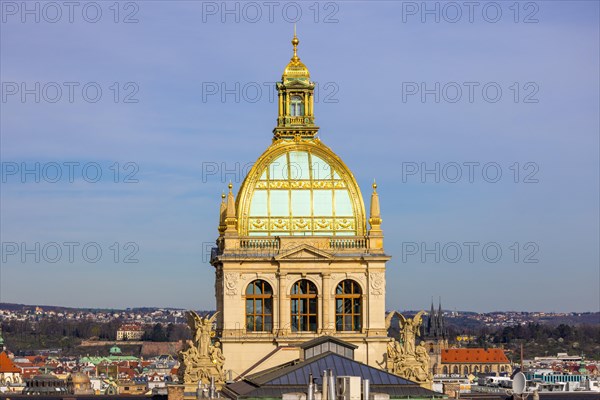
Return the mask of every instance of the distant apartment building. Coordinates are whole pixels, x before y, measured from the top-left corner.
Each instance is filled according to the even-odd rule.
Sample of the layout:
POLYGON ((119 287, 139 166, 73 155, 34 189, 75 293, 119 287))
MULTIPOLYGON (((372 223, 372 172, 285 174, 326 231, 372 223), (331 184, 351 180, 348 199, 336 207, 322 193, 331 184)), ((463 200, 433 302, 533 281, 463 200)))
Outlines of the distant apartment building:
POLYGON ((121 326, 117 331, 117 337, 116 335, 117 340, 121 341, 128 340, 141 340, 143 336, 144 332, 142 326, 134 324, 127 324, 121 326))

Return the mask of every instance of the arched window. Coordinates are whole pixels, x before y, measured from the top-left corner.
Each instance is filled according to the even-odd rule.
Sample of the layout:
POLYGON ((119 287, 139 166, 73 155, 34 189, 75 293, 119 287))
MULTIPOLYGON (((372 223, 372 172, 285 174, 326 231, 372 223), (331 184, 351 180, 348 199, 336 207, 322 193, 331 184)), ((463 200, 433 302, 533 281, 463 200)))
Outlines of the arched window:
POLYGON ((443 368, 443 373, 444 375, 448 375, 448 368, 449 367, 445 366, 443 368))
POLYGON ((361 320, 362 312, 362 301, 361 297, 362 293, 359 284, 352 280, 344 280, 337 285, 335 298, 336 304, 336 331, 360 331, 362 326, 361 320))
POLYGON ((308 280, 300 280, 293 285, 291 293, 291 327, 293 332, 302 331, 309 331, 316 332, 317 328, 317 318, 318 314, 317 309, 317 290, 315 285, 308 280))
POLYGON ((478 374, 479 372, 479 367, 477 366, 476 365, 473 369, 474 374, 478 374))
POLYGON ((255 280, 249 284, 246 290, 246 331, 271 331, 273 322, 273 292, 269 283, 263 280, 255 280))
POLYGON ((464 372, 463 372, 465 376, 468 376, 469 374, 469 370, 468 366, 465 366, 464 368, 464 372))
POLYGON ((484 373, 488 373, 490 372, 490 368, 489 366, 485 366, 484 371, 486 372, 484 373))
POLYGON ((300 96, 292 96, 290 102, 290 115, 293 116, 303 116, 304 114, 304 107, 302 99, 300 96))
POLYGON ((453 374, 457 374, 459 373, 459 369, 458 366, 454 366, 453 369, 453 374))

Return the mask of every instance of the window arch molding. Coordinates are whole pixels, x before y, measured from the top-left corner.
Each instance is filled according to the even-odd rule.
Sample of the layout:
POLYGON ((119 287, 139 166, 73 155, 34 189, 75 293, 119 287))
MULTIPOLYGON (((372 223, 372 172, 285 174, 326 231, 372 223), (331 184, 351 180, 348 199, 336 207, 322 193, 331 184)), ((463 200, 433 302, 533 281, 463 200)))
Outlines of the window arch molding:
POLYGON ((312 276, 303 276, 297 275, 288 275, 288 282, 285 289, 281 291, 289 296, 291 295, 293 287, 298 281, 305 280, 309 281, 316 286, 317 290, 317 297, 321 298, 322 289, 321 280, 317 279, 312 276))
POLYGON ((363 290, 359 282, 353 279, 342 279, 334 288, 334 294, 335 324, 337 333, 346 331, 355 332, 361 332, 363 325, 363 311, 364 307, 363 302, 363 290))
POLYGON ((242 273, 241 285, 240 285, 242 297, 246 295, 246 290, 249 284, 257 280, 262 280, 267 282, 271 286, 274 296, 278 296, 278 284, 277 280, 269 276, 264 276, 260 274, 252 274, 244 276, 242 273))
POLYGON ((360 288, 361 292, 363 296, 367 293, 365 286, 361 280, 362 276, 353 276, 349 274, 348 274, 342 278, 334 280, 331 281, 330 290, 330 294, 331 296, 335 296, 337 288, 339 284, 346 280, 351 280, 355 282, 360 288))
POLYGON ((246 331, 251 332, 270 332, 273 330, 274 322, 273 318, 275 314, 274 309, 274 295, 273 286, 267 280, 261 279, 255 279, 246 284, 244 291, 245 317, 246 331))
POLYGON ((290 288, 290 325, 292 332, 317 332, 319 324, 319 309, 320 305, 319 298, 319 287, 314 281, 303 277, 294 281, 290 288))

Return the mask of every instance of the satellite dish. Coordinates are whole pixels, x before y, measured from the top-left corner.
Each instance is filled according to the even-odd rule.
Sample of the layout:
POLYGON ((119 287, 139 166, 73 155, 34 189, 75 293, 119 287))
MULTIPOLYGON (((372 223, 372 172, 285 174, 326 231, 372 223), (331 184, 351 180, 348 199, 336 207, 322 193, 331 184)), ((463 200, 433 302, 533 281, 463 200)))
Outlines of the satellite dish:
POLYGON ((512 385, 512 389, 515 394, 521 394, 525 391, 526 385, 526 379, 525 375, 521 372, 517 372, 519 373, 516 373, 513 379, 512 385))

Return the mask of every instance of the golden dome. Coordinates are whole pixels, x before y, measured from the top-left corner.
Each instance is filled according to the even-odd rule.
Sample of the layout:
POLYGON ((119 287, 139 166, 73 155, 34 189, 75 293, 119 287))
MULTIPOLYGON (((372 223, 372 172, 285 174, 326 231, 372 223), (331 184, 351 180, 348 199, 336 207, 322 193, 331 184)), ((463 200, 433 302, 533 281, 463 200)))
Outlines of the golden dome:
POLYGON ((286 67, 282 76, 282 82, 291 79, 304 79, 308 80, 310 78, 310 74, 308 68, 304 65, 300 59, 297 54, 297 48, 299 41, 294 31, 294 38, 292 39, 293 51, 293 56, 290 61, 286 67))
POLYGON ((257 161, 249 172, 241 187, 237 197, 236 205, 239 234, 243 236, 361 236, 366 234, 366 220, 363 199, 357 183, 350 170, 334 152, 318 140, 280 140, 273 143, 257 161))

